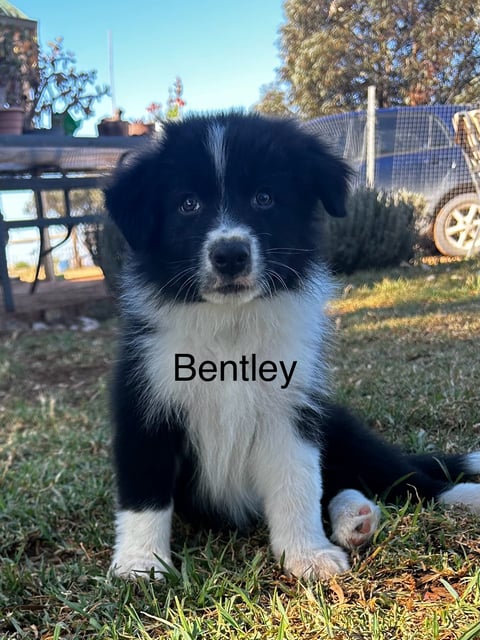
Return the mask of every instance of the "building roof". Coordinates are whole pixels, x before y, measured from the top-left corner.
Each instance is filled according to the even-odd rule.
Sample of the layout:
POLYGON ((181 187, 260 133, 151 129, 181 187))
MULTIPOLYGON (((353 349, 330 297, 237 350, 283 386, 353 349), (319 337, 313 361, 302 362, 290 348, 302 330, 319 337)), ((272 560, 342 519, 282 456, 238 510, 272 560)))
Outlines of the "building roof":
POLYGON ((29 20, 28 16, 21 11, 12 4, 6 0, 0 0, 0 16, 6 16, 14 18, 24 19, 29 20))

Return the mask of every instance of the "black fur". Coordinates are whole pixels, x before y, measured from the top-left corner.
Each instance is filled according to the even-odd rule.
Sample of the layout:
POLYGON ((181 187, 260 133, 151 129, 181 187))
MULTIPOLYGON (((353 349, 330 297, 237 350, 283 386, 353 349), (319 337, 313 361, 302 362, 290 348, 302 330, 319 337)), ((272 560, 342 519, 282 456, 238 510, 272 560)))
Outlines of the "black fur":
MULTIPOLYGON (((206 466, 193 435, 195 406, 187 386, 185 403, 148 373, 157 349, 163 354, 176 330, 168 313, 202 315, 203 331, 212 317, 229 317, 228 338, 223 333, 218 344, 210 336, 182 334, 182 345, 192 344, 201 352, 203 338, 213 350, 220 343, 225 357, 238 341, 262 349, 262 336, 248 333, 254 325, 242 321, 244 294, 257 310, 269 317, 264 303, 283 302, 282 294, 290 296, 286 309, 298 292, 307 298, 308 287, 316 287, 318 274, 317 206, 320 201, 330 215, 344 216, 349 171, 342 161, 332 156, 326 147, 291 121, 233 114, 189 119, 182 123, 167 123, 161 141, 118 172, 106 195, 108 209, 133 251, 123 290, 123 331, 113 393, 114 443, 119 509, 136 513, 168 511, 173 501, 176 510, 190 520, 211 526, 226 525, 242 526, 258 515, 248 502, 231 512, 199 489, 199 469, 206 466), (215 234, 219 232, 233 262, 223 269, 215 234), (217 138, 226 147, 216 151, 211 139, 213 126, 222 127, 223 134, 217 138)), ((295 416, 287 430, 309 445, 309 454, 321 456, 324 507, 343 489, 357 489, 366 495, 395 501, 407 498, 436 499, 472 468, 466 456, 410 456, 381 440, 345 409, 325 402, 323 389, 313 393, 310 384, 304 383, 304 405, 288 407, 295 416)), ((310 351, 312 361, 323 362, 322 346, 314 337, 310 351)), ((266 402, 260 410, 259 425, 267 424, 272 405, 266 402)), ((251 479, 245 475, 238 480, 242 497, 251 479)), ((269 466, 277 450, 268 439, 269 466)), ((209 436, 210 413, 200 428, 209 436)), ((251 447, 264 433, 252 431, 251 447)), ((226 481, 232 482, 227 466, 223 465, 226 481)), ((332 569, 319 568, 318 575, 327 575, 332 569)), ((120 550, 120 566, 127 553, 120 550)), ((182 315, 175 315, 175 322, 182 323, 182 315)), ((288 498, 294 503, 295 490, 288 498)), ((264 397, 255 395, 260 405, 264 397)), ((216 406, 217 416, 224 413, 216 406)))

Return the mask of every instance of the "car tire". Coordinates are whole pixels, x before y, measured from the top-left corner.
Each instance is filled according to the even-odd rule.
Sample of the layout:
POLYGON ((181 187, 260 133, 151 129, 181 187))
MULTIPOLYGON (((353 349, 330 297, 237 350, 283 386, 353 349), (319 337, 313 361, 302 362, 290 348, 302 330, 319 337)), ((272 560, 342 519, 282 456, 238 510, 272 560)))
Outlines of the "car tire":
POLYGON ((436 217, 433 230, 434 241, 437 248, 441 253, 447 256, 466 256, 480 251, 480 234, 477 238, 475 249, 472 253, 472 245, 475 239, 480 220, 480 200, 476 192, 460 194, 448 201, 441 209, 436 217))

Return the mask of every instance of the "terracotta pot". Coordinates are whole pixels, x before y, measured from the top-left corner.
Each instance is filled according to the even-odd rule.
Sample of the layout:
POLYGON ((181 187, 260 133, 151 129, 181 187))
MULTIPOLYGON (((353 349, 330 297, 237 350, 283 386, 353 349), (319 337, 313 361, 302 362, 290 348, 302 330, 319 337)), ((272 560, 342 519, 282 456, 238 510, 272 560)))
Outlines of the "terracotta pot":
POLYGON ((128 136, 135 136, 150 135, 154 130, 154 124, 147 124, 140 122, 129 123, 128 130, 128 136))
POLYGON ((24 119, 24 109, 12 107, 8 109, 0 109, 0 135, 19 135, 23 133, 24 119))
POLYGON ((105 119, 97 124, 97 129, 99 136, 128 136, 129 123, 127 121, 117 120, 111 120, 105 119))

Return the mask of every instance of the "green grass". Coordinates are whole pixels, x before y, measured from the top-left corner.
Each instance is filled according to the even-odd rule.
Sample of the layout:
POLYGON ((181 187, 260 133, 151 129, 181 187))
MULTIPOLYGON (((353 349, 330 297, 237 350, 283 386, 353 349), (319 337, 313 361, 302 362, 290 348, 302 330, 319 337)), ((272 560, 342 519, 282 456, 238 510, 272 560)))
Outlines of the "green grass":
MULTIPOLYGON (((257 531, 250 537, 195 532, 175 521, 173 541, 175 569, 164 583, 127 583, 106 578, 113 536, 114 493, 109 455, 109 432, 107 402, 108 375, 114 354, 115 322, 109 322, 93 334, 59 330, 3 335, 0 350, 0 638, 15 640, 23 638, 178 639, 221 639, 454 640, 479 638, 480 578, 479 518, 461 511, 409 504, 383 508, 383 523, 371 547, 352 554, 353 571, 321 584, 306 584, 284 576, 269 552, 266 531, 257 531)), ((451 451, 480 448, 480 342, 480 267, 476 262, 353 275, 330 310, 339 330, 333 372, 340 396, 385 436, 415 451, 442 448, 451 451)))

